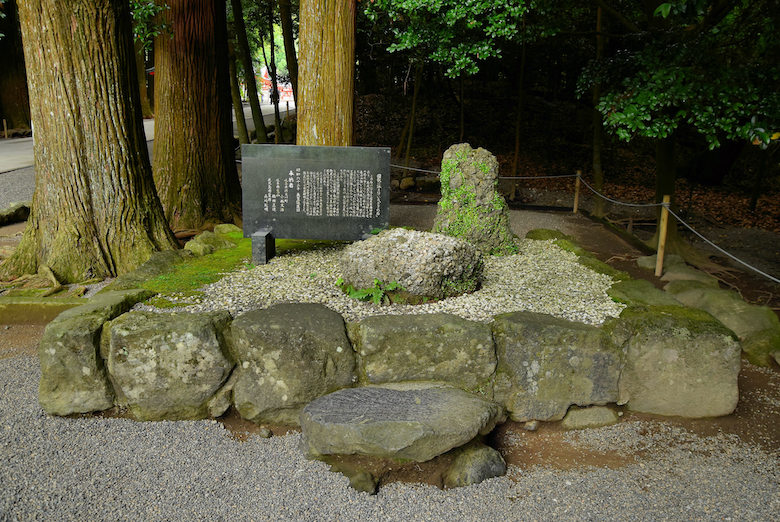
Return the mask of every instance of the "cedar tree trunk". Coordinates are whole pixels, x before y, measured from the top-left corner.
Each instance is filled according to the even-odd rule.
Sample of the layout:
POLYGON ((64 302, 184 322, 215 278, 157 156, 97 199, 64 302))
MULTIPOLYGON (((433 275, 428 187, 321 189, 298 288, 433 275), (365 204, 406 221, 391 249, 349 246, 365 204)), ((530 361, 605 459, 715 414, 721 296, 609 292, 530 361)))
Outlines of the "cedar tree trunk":
POLYGON ((299 145, 322 145, 351 146, 354 108, 353 104, 355 33, 355 0, 301 0, 299 36, 299 85, 297 115, 297 141, 299 145))
POLYGON ((155 97, 155 134, 153 160, 154 179, 165 214, 173 230, 198 229, 210 222, 232 222, 237 215, 240 202, 240 188, 234 159, 225 10, 224 0, 168 0, 169 9, 163 11, 173 33, 158 36, 155 41, 156 76, 155 97))
POLYGON ((243 103, 240 96, 240 91, 239 87, 235 59, 235 55, 231 47, 229 47, 229 59, 228 63, 229 67, 231 95, 239 141, 240 144, 249 144, 249 139, 243 107, 243 103))
POLYGON ((145 52, 143 44, 135 40, 134 45, 135 51, 136 71, 139 89, 141 108, 143 118, 152 118, 153 114, 148 94, 146 78, 146 69, 145 52))
POLYGON ((6 279, 24 273, 34 273, 43 265, 50 267, 60 282, 76 282, 93 278, 114 276, 133 269, 148 259, 154 251, 175 248, 175 241, 166 223, 154 189, 141 120, 128 6, 126 0, 21 0, 19 8, 30 89, 32 118, 35 126, 35 148, 36 184, 31 213, 23 238, 16 252, 0 268, 0 278, 6 279))
POLYGON ((245 25, 241 0, 231 0, 231 4, 233 11, 236 35, 236 42, 238 46, 236 50, 242 65, 253 121, 255 128, 256 138, 259 143, 265 143, 268 141, 267 130, 265 126, 258 94, 257 89, 257 82, 252 62, 245 25))
POLYGON ((6 119, 9 128, 29 128, 30 122, 30 111, 21 34, 20 31, 16 0, 8 0, 2 3, 2 11, 6 14, 6 18, 0 19, 0 33, 5 35, 0 39, 0 119, 6 119))
POLYGON ((298 63, 294 41, 291 2, 290 0, 278 0, 282 32, 288 71, 293 91, 294 100, 297 108, 298 84, 298 63))

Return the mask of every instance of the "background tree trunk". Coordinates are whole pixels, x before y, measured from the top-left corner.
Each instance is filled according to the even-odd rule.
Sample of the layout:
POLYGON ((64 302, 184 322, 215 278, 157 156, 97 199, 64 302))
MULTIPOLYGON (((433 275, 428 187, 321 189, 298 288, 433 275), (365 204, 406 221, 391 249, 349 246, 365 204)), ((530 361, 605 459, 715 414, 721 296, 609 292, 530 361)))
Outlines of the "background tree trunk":
POLYGON ((293 91, 294 100, 297 107, 298 87, 298 63, 294 40, 291 3, 290 0, 278 0, 281 24, 287 66, 293 91))
MULTIPOLYGON (((592 118, 593 134, 592 165, 594 186, 598 191, 603 193, 604 174, 602 164, 603 140, 603 125, 601 113, 596 109, 601 97, 601 85, 595 82, 592 92, 593 114, 592 118)), ((597 10, 596 35, 596 57, 597 61, 602 60, 604 55, 604 38, 602 34, 602 10, 600 6, 597 10)), ((594 197, 593 215, 597 217, 602 217, 605 215, 604 200, 600 197, 594 197)))
POLYGON ((30 128, 30 110, 22 42, 16 0, 8 0, 3 3, 3 11, 7 16, 0 20, 0 33, 6 35, 0 39, 0 119, 6 119, 9 128, 30 128))
POLYGON ((408 167, 409 165, 410 155, 415 127, 415 121, 417 114, 417 104, 419 92, 421 87, 422 79, 423 61, 417 64, 415 71, 414 84, 411 109, 409 119, 409 126, 405 151, 404 162, 404 166, 408 167))
POLYGON ((146 78, 146 68, 145 53, 143 45, 141 42, 135 41, 134 43, 136 67, 136 72, 138 81, 141 109, 143 118, 152 118, 153 114, 148 94, 146 78))
POLYGON ((141 119, 128 7, 126 0, 74 0, 67 2, 48 0, 23 0, 19 8, 30 89, 33 94, 31 109, 35 130, 36 185, 31 214, 22 241, 13 256, 0 267, 0 278, 5 279, 24 273, 35 273, 42 264, 50 267, 60 282, 75 282, 97 277, 115 276, 133 269, 148 259, 153 251, 175 248, 175 241, 166 223, 154 189, 141 119))
POLYGON ((237 53, 242 65, 247 91, 247 95, 250 105, 256 134, 256 138, 259 143, 265 143, 268 141, 267 132, 262 114, 260 102, 257 91, 257 83, 248 42, 242 7, 241 0, 231 0, 236 32, 237 53))
POLYGON ((299 145, 351 145, 353 123, 355 16, 355 0, 334 1, 320 0, 302 0, 300 6, 299 51, 299 77, 297 141, 299 145))
MULTIPOLYGON (((656 203, 660 203, 665 195, 671 195, 671 208, 676 210, 675 203, 676 168, 675 161, 675 142, 673 135, 666 138, 655 140, 656 179, 655 196, 656 203)), ((671 214, 668 221, 666 252, 683 255, 691 248, 686 249, 678 233, 677 221, 671 214)), ((661 209, 659 208, 657 214, 657 225, 654 236, 646 243, 653 248, 658 248, 660 221, 661 209)))
POLYGON ((155 42, 156 72, 155 104, 154 179, 165 214, 174 230, 200 228, 209 222, 233 221, 237 215, 240 203, 240 188, 234 158, 224 0, 168 0, 169 9, 164 12, 173 33, 160 35, 155 42))
POLYGON ((249 137, 246 124, 243 107, 243 103, 241 99, 236 68, 236 64, 235 55, 231 46, 229 49, 229 67, 230 81, 232 105, 233 105, 239 141, 240 145, 249 143, 249 137))

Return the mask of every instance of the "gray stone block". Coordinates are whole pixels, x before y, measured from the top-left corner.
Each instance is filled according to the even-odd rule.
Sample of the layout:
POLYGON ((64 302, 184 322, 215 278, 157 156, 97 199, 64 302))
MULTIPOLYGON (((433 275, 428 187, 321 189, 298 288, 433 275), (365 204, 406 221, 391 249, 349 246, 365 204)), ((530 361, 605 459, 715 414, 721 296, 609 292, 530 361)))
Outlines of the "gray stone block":
POLYGON ((171 420, 208 418, 211 400, 226 381, 234 365, 222 348, 222 332, 231 318, 227 312, 216 312, 207 314, 131 312, 121 316, 105 326, 101 349, 105 355, 108 372, 116 393, 116 404, 127 407, 138 420, 171 420))
POLYGON ((428 314, 400 316, 387 315, 370 317, 349 327, 355 350, 359 353, 360 374, 364 381, 373 384, 407 381, 432 380, 442 381, 467 391, 480 392, 491 396, 491 379, 496 367, 496 358, 491 331, 488 325, 467 320, 451 314, 428 314))
POLYGON ((618 396, 618 380, 622 363, 622 352, 612 341, 608 333, 599 328, 546 315, 527 312, 516 312, 497 316, 493 324, 493 329, 498 361, 493 396, 506 407, 512 419, 521 422, 529 420, 561 420, 571 404, 581 405, 604 404, 616 401, 618 396))
POLYGON ((400 383, 379 386, 345 389, 319 398, 307 405, 301 414, 302 440, 303 449, 310 458, 326 455, 353 454, 411 460, 421 462, 429 460, 453 448, 460 447, 481 434, 488 434, 503 417, 503 410, 498 404, 482 399, 458 389, 433 383, 400 383))
POLYGON ((337 313, 319 304, 299 304, 277 304, 269 308, 245 313, 234 320, 227 334, 228 345, 237 363, 237 379, 233 389, 234 404, 242 417, 257 423, 265 422, 297 425, 300 411, 306 404, 318 397, 353 384, 357 379, 355 372, 355 356, 347 336, 343 318, 337 313))
POLYGON ((650 307, 625 310, 614 330, 623 336, 626 358, 619 384, 619 404, 626 404, 631 410, 655 414, 695 418, 728 415, 736 407, 739 395, 737 381, 740 368, 740 347, 732 332, 704 312, 680 307, 650 307))

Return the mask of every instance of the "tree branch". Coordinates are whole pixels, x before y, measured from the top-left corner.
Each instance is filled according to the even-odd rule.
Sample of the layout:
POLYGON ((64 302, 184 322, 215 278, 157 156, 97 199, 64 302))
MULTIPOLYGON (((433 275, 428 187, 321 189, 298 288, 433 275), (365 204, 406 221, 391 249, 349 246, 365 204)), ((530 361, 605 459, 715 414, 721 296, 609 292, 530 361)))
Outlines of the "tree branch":
POLYGON ((608 13, 615 18, 621 23, 630 31, 638 33, 643 31, 642 29, 615 8, 607 3, 605 0, 594 0, 594 2, 608 13))

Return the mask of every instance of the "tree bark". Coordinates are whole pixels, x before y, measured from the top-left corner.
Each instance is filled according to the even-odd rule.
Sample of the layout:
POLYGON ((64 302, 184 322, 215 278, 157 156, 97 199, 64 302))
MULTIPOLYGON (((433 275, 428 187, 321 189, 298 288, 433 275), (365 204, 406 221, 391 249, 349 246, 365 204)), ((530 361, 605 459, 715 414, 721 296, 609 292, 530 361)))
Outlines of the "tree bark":
POLYGON ((294 100, 297 107, 298 91, 298 63, 294 41, 291 2, 290 0, 278 0, 281 24, 287 66, 293 91, 294 100))
POLYGON ((158 36, 155 42, 156 70, 155 106, 154 179, 165 214, 173 230, 198 229, 211 222, 232 222, 238 215, 240 203, 240 188, 234 159, 225 11, 224 0, 168 0, 169 9, 164 11, 173 34, 158 36))
POLYGON ((355 0, 328 1, 324 0, 301 0, 299 38, 300 43, 297 141, 299 145, 321 145, 350 146, 352 140, 353 118, 355 31, 355 0))
POLYGON ((273 3, 269 1, 269 31, 270 53, 270 62, 265 63, 272 81, 271 100, 274 107, 274 141, 276 145, 283 139, 282 135, 281 122, 279 108, 280 95, 278 86, 275 53, 275 45, 273 15, 274 14, 273 3))
POLYGON ((22 42, 16 0, 8 0, 3 3, 3 11, 7 16, 0 20, 0 33, 6 35, 0 39, 0 94, 0 119, 6 119, 9 128, 20 128, 29 129, 30 123, 30 110, 22 42))
POLYGON ((141 119, 128 5, 125 0, 21 0, 19 8, 30 89, 33 94, 31 108, 35 131, 36 184, 31 214, 22 241, 13 256, 0 267, 0 280, 26 273, 35 273, 42 265, 49 266, 60 282, 77 282, 93 278, 114 276, 133 269, 148 259, 154 250, 175 249, 175 240, 166 223, 154 189, 141 119))
POLYGON ((233 105, 239 141, 240 145, 249 143, 249 139, 243 107, 243 103, 241 98, 240 93, 236 68, 236 63, 235 55, 232 48, 229 48, 229 59, 228 63, 229 67, 231 93, 232 105, 233 105))
POLYGON ((420 62, 417 66, 415 72, 415 76, 411 110, 409 120, 409 127, 405 152, 404 166, 409 167, 410 152, 413 141, 414 130, 417 108, 417 104, 418 96, 422 81, 423 62, 420 62))
POLYGON ((257 83, 251 57, 245 25, 241 0, 231 0, 231 4, 233 11, 236 34, 236 41, 238 45, 237 53, 241 62, 244 74, 244 78, 247 88, 247 95, 250 105, 256 134, 256 138, 259 143, 265 143, 268 141, 267 132, 262 114, 260 102, 257 91, 257 83))
MULTIPOLYGON (((593 111, 592 117, 593 137, 592 164, 594 186, 598 191, 603 193, 604 174, 602 163, 603 141, 603 125, 601 113, 598 111, 597 106, 601 96, 601 86, 599 82, 593 85, 592 95, 593 111)), ((596 37, 596 57, 597 61, 603 60, 604 50, 604 38, 602 34, 602 9, 600 6, 597 10, 596 37)), ((605 214, 605 209, 604 200, 597 196, 594 200, 593 215, 597 217, 603 217, 605 214)))
MULTIPOLYGON (((675 163, 675 145, 674 136, 655 140, 656 180, 655 201, 660 204, 664 195, 669 195, 671 199, 671 205, 674 209, 675 203, 676 168, 675 163)), ((677 220, 670 214, 667 231, 667 245, 666 252, 671 253, 678 253, 681 248, 679 244, 681 240, 677 232, 677 220)), ((653 248, 657 248, 659 237, 658 225, 655 234, 649 243, 653 248)), ((659 224, 661 211, 659 207, 657 214, 659 224)))
POLYGON ((145 51, 142 43, 135 41, 134 43, 136 67, 136 71, 138 82, 140 98, 141 108, 143 118, 152 118, 153 114, 149 99, 146 80, 146 72, 145 51))
MULTIPOLYGON (((521 58, 518 85, 518 99, 517 112, 515 124, 515 143, 511 176, 518 176, 519 166, 519 158, 521 142, 521 131, 523 119, 523 112, 524 96, 525 92, 524 88, 527 57, 525 36, 526 32, 525 16, 523 16, 522 25, 522 35, 523 39, 521 51, 521 58)), ((514 200, 516 196, 517 183, 513 183, 511 192, 510 199, 514 200)))

